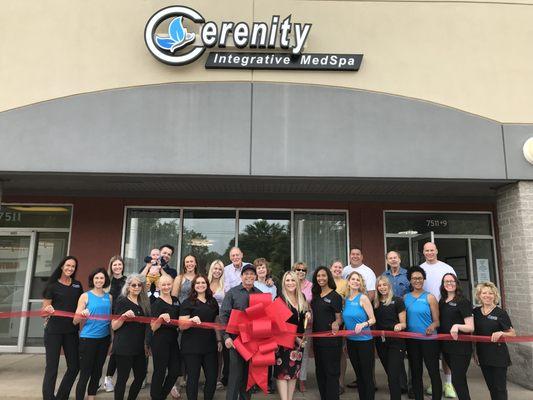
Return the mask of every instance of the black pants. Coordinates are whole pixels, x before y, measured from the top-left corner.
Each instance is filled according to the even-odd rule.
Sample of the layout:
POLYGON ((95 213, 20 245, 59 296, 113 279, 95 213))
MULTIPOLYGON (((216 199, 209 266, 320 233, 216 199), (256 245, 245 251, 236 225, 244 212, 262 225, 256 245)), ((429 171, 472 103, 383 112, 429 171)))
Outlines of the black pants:
POLYGON ((248 372, 248 364, 239 354, 234 348, 229 349, 229 372, 226 396, 226 400, 246 400, 250 399, 250 394, 246 391, 248 372))
POLYGON ((327 346, 316 346, 314 340, 313 344, 313 348, 315 360, 315 372, 321 400, 339 400, 339 389, 340 363, 342 348, 341 346, 335 346, 331 347, 327 346))
POLYGON ((346 340, 348 355, 356 375, 358 392, 360 400, 373 400, 375 396, 375 388, 373 380, 374 352, 374 339, 362 341, 346 340))
POLYGON ((63 334, 50 334, 45 331, 44 338, 44 342, 46 354, 46 364, 42 388, 43 400, 67 400, 79 370, 79 364, 78 351, 79 343, 78 332, 63 334), (61 348, 63 348, 67 366, 67 368, 59 387, 56 395, 54 396, 55 387, 57 378, 59 361, 61 352, 61 348))
POLYGON ((402 385, 407 386, 407 382, 402 382, 402 370, 405 371, 404 360, 405 351, 404 348, 405 347, 404 343, 387 339, 384 343, 379 337, 375 341, 376 349, 381 362, 387 375, 388 381, 388 386, 391 400, 401 400, 401 393, 402 385))
MULTIPOLYGON (((205 378, 204 393, 203 400, 212 400, 216 389, 216 385, 218 368, 218 355, 215 351, 210 353, 202 354, 184 354, 183 356, 185 360, 187 379, 186 388, 187 400, 196 400, 198 397, 199 386, 200 370, 203 369, 205 378)), ((246 383, 247 376, 244 377, 246 383)))
POLYGON ((106 358, 110 342, 110 336, 98 339, 86 338, 80 338, 79 352, 80 368, 80 374, 76 389, 76 400, 84 400, 86 391, 89 396, 93 396, 96 395, 102 373, 103 366, 106 358), (89 382, 88 388, 86 387, 89 382))
POLYGON ((423 377, 423 362, 428 372, 431 381, 432 389, 432 400, 438 400, 442 398, 442 381, 440 375, 439 364, 440 347, 438 341, 428 340, 407 339, 407 348, 412 377, 412 386, 414 395, 416 400, 424 400, 423 377))
POLYGON ((452 383, 455 389, 457 396, 458 400, 470 400, 470 396, 469 391, 467 380, 467 372, 470 365, 471 354, 455 354, 443 353, 443 358, 450 368, 451 372, 452 379, 452 383))
POLYGON ((507 367, 480 366, 487 386, 489 390, 491 396, 491 400, 507 400, 508 396, 506 382, 507 384, 507 367))
POLYGON ((180 355, 178 343, 176 335, 157 334, 157 331, 152 340, 151 346, 153 361, 153 372, 150 390, 150 395, 153 400, 162 400, 166 399, 179 375, 180 365, 180 355))
POLYGON ((113 354, 111 354, 109 358, 107 369, 106 376, 112 377, 115 373, 116 369, 116 362, 115 355, 113 354))
POLYGON ((128 400, 135 400, 137 397, 142 385, 142 383, 146 375, 146 371, 147 367, 145 353, 135 355, 115 355, 117 367, 117 378, 114 390, 114 400, 123 400, 127 381, 131 370, 133 370, 134 379, 129 390, 128 400))

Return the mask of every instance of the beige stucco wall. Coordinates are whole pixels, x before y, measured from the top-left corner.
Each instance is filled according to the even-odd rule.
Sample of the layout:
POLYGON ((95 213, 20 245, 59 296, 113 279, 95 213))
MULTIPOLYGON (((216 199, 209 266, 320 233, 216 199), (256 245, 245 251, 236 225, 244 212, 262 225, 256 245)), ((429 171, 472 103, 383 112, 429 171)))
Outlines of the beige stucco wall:
POLYGON ((459 109, 502 122, 533 123, 533 1, 508 4, 485 2, 397 2, 249 0, 142 1, 136 0, 52 0, 33 2, 14 0, 2 0, 0 18, 0 111, 60 97, 101 90, 169 82, 222 81, 293 82, 363 89, 426 100, 459 109), (205 55, 193 64, 183 67, 170 67, 156 61, 147 51, 143 38, 144 24, 153 13, 165 5, 188 5, 200 12, 207 20, 269 21, 272 14, 293 15, 293 22, 309 22, 313 24, 306 52, 365 53, 360 72, 213 71, 204 69, 205 55))

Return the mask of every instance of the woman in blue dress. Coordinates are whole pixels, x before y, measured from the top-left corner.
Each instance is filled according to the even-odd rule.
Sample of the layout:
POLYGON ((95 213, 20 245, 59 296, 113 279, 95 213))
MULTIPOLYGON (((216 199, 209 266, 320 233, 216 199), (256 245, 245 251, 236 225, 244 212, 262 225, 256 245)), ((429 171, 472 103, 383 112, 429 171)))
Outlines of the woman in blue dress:
MULTIPOLYGON (((420 266, 413 266, 408 272, 408 277, 413 291, 405 295, 404 301, 407 314, 407 331, 429 336, 437 333, 436 330, 439 326, 439 308, 437 300, 434 296, 423 289, 424 282, 426 278, 426 273, 420 266)), ((423 362, 425 365, 431 381, 432 389, 432 400, 442 399, 442 382, 439 369, 439 363, 440 347, 438 341, 434 340, 414 339, 407 339, 407 348, 412 377, 412 385, 414 394, 416 400, 424 400, 423 385, 423 362)))
POLYGON ((372 305, 366 293, 366 289, 364 279, 358 272, 351 272, 347 279, 348 283, 348 294, 346 297, 342 315, 346 330, 353 330, 357 335, 351 336, 347 336, 347 349, 349 358, 357 377, 358 387, 359 399, 364 400, 373 400, 375 391, 372 374, 374 362, 374 341, 372 335, 363 333, 370 332, 369 327, 375 323, 375 319, 372 305))

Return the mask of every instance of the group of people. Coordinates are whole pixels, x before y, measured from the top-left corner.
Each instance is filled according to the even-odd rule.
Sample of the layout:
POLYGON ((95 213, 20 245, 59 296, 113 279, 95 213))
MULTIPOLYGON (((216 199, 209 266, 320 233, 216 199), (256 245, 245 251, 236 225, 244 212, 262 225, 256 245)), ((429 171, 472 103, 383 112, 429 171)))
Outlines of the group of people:
POLYGON ((408 269, 402 268, 399 252, 391 251, 385 256, 389 269, 379 277, 364 263, 361 248, 350 249, 350 265, 344 266, 340 260, 334 260, 329 267, 318 266, 309 280, 307 264, 298 261, 277 284, 270 275, 268 261, 260 257, 251 264, 243 262, 243 252, 236 246, 229 251, 230 264, 225 266, 221 260, 212 261, 207 275, 199 272, 196 258, 192 254, 184 257, 180 274, 169 265, 175 248, 168 244, 152 250, 140 272, 124 276, 124 260, 119 256, 112 257, 107 269, 99 268, 89 274, 87 293, 75 278, 79 266, 75 257, 69 256, 62 260, 51 276, 43 294, 44 299, 46 366, 43 384, 43 399, 67 399, 79 373, 75 399, 95 398, 108 354, 109 360, 103 384, 106 391, 114 391, 115 399, 123 400, 129 376, 133 371, 133 380, 129 388, 128 400, 136 399, 146 378, 149 355, 153 360, 150 394, 152 399, 180 398, 180 383, 185 382, 187 400, 198 398, 200 373, 204 371, 203 399, 212 399, 217 388, 226 387, 226 400, 249 399, 252 391, 247 391, 248 364, 233 347, 235 336, 224 331, 194 327, 203 322, 228 323, 232 310, 245 310, 249 305, 249 295, 256 293, 268 293, 283 300, 292 314, 288 321, 298 326, 293 348, 278 348, 275 357, 275 365, 268 371, 270 391, 274 391, 273 380, 281 400, 292 400, 296 387, 302 392, 306 391, 307 366, 310 353, 314 354, 316 377, 321 400, 335 400, 344 390, 344 377, 348 358, 358 379, 349 386, 356 386, 361 399, 375 399, 375 350, 387 374, 390 398, 395 400, 412 388, 410 397, 420 400, 424 398, 423 367, 425 363, 431 382, 429 390, 433 399, 456 396, 461 400, 470 398, 467 380, 467 373, 472 355, 480 366, 492 399, 507 399, 506 375, 510 360, 506 344, 499 338, 516 335, 508 315, 499 305, 499 291, 492 282, 480 283, 476 289, 477 308, 472 309, 470 301, 464 297, 456 274, 452 267, 438 260, 436 245, 426 242, 423 251, 426 263, 408 269), (437 333, 448 333, 456 340, 458 335, 472 333, 491 337, 491 342, 475 343, 454 340, 438 341, 432 336, 437 333), (425 339, 407 339, 373 335, 371 329, 396 332, 405 331, 423 334, 425 339), (56 392, 57 372, 61 349, 65 355, 67 369, 56 392), (54 315, 56 310, 75 312, 74 319, 54 315), (332 332, 328 336, 310 338, 310 332, 332 332), (336 334, 342 329, 354 332, 345 338, 336 334), (439 359, 444 372, 444 386, 440 373, 439 359), (406 373, 404 359, 407 354, 409 368, 406 373), (151 317, 142 321, 133 317, 151 317), (105 318, 86 318, 92 315, 105 318), (179 319, 179 324, 168 323, 179 319))

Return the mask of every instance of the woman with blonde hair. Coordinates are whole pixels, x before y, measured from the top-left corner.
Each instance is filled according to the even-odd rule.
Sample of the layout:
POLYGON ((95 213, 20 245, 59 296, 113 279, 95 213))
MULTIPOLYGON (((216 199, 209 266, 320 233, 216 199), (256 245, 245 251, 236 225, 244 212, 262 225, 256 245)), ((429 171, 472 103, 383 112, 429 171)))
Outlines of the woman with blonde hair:
POLYGON ((375 391, 372 373, 373 373, 374 343, 372 335, 363 333, 371 331, 369 327, 375 323, 375 318, 371 302, 367 295, 364 278, 358 272, 354 271, 348 275, 348 288, 349 294, 346 296, 342 316, 346 329, 354 331, 356 335, 352 336, 347 336, 347 344, 348 356, 356 374, 358 385, 359 398, 362 400, 373 400, 375 391))
MULTIPOLYGON (((312 282, 307 279, 306 278, 308 271, 308 267, 306 263, 302 262, 296 262, 291 269, 296 275, 299 281, 300 290, 308 304, 309 308, 312 298, 312 282)), ((306 391, 305 383, 307 376, 307 366, 309 358, 309 354, 312 347, 312 338, 307 339, 307 346, 304 348, 299 380, 298 390, 302 393, 306 391)), ((311 326, 309 323, 306 329, 306 333, 311 333, 311 326)))
MULTIPOLYGON (((274 366, 274 376, 276 379, 278 392, 280 396, 281 400, 292 400, 298 377, 300 373, 303 355, 303 350, 305 346, 305 339, 300 337, 295 337, 294 345, 292 349, 280 348, 276 354, 276 363, 274 366)), ((305 319, 310 317, 308 310, 308 304, 301 290, 299 279, 295 273, 291 271, 287 271, 283 276, 281 284, 281 298, 286 304, 291 311, 292 315, 287 322, 297 325, 297 334, 304 334, 304 323, 305 319)))
MULTIPOLYGON (((213 297, 217 301, 220 310, 225 295, 224 286, 224 263, 218 259, 213 261, 210 265, 208 273, 208 278, 213 297)), ((216 388, 220 390, 227 385, 227 383, 229 372, 229 350, 223 345, 222 352, 218 352, 218 362, 217 381, 216 388)))
POLYGON ((476 290, 476 301, 481 305, 473 310, 475 333, 476 335, 491 336, 491 343, 480 342, 475 344, 476 350, 475 360, 481 368, 485 381, 490 393, 492 400, 496 400, 507 399, 507 369, 511 362, 507 345, 503 342, 499 342, 502 337, 515 337, 516 333, 512 326, 508 313, 497 305, 500 299, 499 289, 491 282, 485 282, 477 285, 476 290))
MULTIPOLYGON (((384 274, 376 280, 376 295, 374 299, 374 313, 376 320, 375 330, 400 332, 406 328, 406 312, 404 303, 402 298, 393 295, 393 289, 390 281, 384 274)), ((387 375, 389 391, 391 400, 397 400, 401 399, 401 371, 405 354, 405 340, 385 337, 375 339, 375 346, 381 362, 387 375)))

